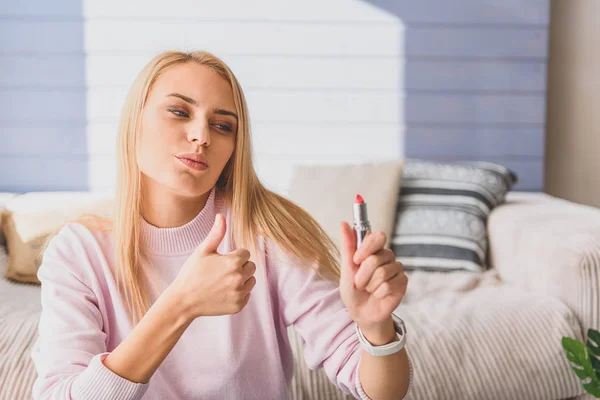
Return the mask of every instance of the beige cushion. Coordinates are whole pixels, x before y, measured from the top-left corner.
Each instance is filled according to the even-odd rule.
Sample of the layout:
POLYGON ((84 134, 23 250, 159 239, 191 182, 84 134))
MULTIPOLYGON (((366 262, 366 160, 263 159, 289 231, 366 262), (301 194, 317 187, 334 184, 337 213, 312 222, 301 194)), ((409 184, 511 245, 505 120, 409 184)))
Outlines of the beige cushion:
POLYGON ((48 238, 55 233, 65 224, 76 219, 84 214, 93 214, 105 217, 111 217, 114 202, 108 195, 82 192, 50 192, 46 193, 38 192, 15 197, 6 202, 2 218, 2 228, 6 241, 8 252, 8 260, 5 274, 7 278, 23 282, 38 283, 37 270, 41 262, 41 251, 48 238))
POLYGON ((352 224, 353 219, 352 205, 357 194, 361 194, 367 204, 368 210, 368 215, 373 231, 384 231, 390 239, 395 222, 395 211, 401 183, 403 160, 376 163, 345 165, 324 165, 318 166, 310 165, 299 165, 295 167, 289 191, 289 198, 308 211, 321 225, 338 246, 340 241, 340 222, 345 221, 352 224))

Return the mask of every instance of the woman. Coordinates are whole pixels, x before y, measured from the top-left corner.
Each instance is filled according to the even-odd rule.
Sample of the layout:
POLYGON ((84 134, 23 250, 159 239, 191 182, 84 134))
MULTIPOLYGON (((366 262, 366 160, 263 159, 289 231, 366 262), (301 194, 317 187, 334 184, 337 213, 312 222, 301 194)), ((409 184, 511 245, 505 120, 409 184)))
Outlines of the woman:
POLYGON ((330 379, 344 391, 360 398, 401 399, 408 390, 411 369, 405 348, 383 357, 364 352, 359 332, 375 347, 398 341, 391 314, 405 293, 407 278, 392 252, 384 249, 385 235, 378 232, 368 235, 358 251, 351 228, 343 222, 342 263, 338 268, 336 247, 316 222, 298 206, 262 187, 253 169, 247 108, 242 90, 233 74, 221 60, 206 52, 166 52, 156 57, 142 70, 130 90, 122 114, 118 140, 119 171, 114 222, 88 218, 64 226, 48 245, 38 275, 42 285, 42 313, 37 341, 32 354, 38 374, 33 393, 36 399, 267 399, 286 399, 286 386, 292 378, 292 357, 285 329, 292 323, 305 341, 305 357, 309 367, 323 367, 330 379))

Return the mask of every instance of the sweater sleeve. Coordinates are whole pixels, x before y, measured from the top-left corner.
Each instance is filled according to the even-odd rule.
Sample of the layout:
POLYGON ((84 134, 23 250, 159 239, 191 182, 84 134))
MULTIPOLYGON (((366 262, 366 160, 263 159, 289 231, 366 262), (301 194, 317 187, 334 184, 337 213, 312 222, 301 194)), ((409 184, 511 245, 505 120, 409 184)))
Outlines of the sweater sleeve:
POLYGON ((39 334, 32 350, 32 357, 37 373, 37 378, 33 387, 33 399, 114 399, 121 400, 140 399, 146 391, 148 385, 131 382, 115 374, 103 365, 102 360, 110 353, 106 352, 106 336, 96 296, 81 272, 77 267, 87 262, 85 247, 81 244, 73 227, 67 225, 52 240, 44 254, 42 263, 38 271, 38 277, 41 282, 41 298, 42 310, 39 326, 39 334))
MULTIPOLYGON (((267 267, 276 275, 279 298, 280 312, 286 327, 292 325, 304 342, 303 353, 307 366, 311 369, 323 368, 330 381, 345 393, 364 400, 371 400, 364 391, 360 382, 358 370, 363 351, 355 331, 355 324, 342 301, 338 287, 333 283, 320 277, 316 272, 304 266, 300 266, 282 253, 272 241, 266 241, 267 267)), ((409 392, 412 379, 412 365, 410 366, 409 392)))

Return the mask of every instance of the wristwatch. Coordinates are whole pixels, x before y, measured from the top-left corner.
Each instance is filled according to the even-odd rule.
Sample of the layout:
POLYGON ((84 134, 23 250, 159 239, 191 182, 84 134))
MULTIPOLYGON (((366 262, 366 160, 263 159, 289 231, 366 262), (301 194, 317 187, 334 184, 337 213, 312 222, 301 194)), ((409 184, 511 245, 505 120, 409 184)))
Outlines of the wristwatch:
POLYGON ((382 346, 373 346, 364 336, 357 325, 355 325, 358 338, 364 350, 374 356, 387 356, 399 352, 405 345, 407 337, 406 328, 403 320, 401 319, 392 312, 392 319, 394 323, 395 330, 399 340, 382 346))

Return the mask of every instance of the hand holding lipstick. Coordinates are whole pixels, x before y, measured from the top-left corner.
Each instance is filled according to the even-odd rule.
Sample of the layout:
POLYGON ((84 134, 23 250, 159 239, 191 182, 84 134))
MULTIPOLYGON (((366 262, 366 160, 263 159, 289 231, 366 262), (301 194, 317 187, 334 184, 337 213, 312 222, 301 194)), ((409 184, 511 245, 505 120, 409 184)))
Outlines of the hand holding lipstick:
POLYGON ((341 266, 340 291, 342 299, 352 318, 370 341, 377 342, 387 342, 394 334, 391 314, 399 305, 406 292, 408 278, 405 274, 401 263, 396 261, 394 253, 389 249, 384 248, 387 239, 384 232, 372 232, 367 235, 357 250, 357 232, 350 227, 347 222, 343 222, 341 228, 341 253, 342 257, 341 266))

